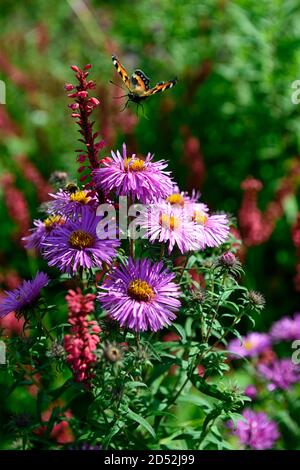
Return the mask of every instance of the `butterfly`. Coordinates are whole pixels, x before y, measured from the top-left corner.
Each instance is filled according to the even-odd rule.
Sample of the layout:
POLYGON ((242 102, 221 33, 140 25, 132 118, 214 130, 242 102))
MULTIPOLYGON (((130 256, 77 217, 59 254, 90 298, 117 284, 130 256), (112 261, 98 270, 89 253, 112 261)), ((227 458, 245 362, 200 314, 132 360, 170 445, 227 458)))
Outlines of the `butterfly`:
POLYGON ((166 90, 175 86, 177 82, 177 78, 164 82, 158 82, 154 87, 150 88, 150 80, 145 74, 142 70, 137 69, 133 73, 130 78, 129 76, 124 66, 123 66, 114 54, 112 57, 112 62, 123 81, 128 90, 128 94, 124 95, 128 97, 128 100, 125 106, 126 107, 129 101, 131 101, 139 105, 143 101, 149 97, 155 94, 166 90))

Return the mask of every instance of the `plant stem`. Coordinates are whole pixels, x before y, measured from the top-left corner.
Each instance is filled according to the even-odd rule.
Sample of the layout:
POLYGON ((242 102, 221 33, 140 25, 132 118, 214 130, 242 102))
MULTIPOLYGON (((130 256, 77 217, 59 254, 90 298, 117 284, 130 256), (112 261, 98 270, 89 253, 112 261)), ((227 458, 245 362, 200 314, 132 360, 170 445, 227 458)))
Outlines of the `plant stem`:
POLYGON ((184 264, 182 268, 182 270, 180 274, 179 281, 179 285, 181 281, 183 276, 184 272, 186 269, 188 262, 189 259, 191 255, 190 252, 186 257, 184 264))

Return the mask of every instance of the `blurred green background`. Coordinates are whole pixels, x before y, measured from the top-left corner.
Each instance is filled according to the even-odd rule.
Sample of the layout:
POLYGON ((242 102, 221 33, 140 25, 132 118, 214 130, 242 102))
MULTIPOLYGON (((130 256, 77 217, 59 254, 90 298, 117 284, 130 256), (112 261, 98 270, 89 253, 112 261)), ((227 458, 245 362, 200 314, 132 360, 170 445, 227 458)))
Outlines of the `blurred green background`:
POLYGON ((76 179, 75 152, 78 134, 67 105, 64 83, 72 81, 73 73, 68 66, 92 64, 91 78, 95 79, 101 106, 95 114, 96 124, 107 144, 103 157, 126 141, 131 149, 140 153, 155 152, 156 158, 167 158, 181 189, 201 189, 203 199, 214 210, 225 210, 237 216, 243 196, 240 183, 250 175, 261 180, 263 188, 259 194, 259 208, 264 212, 285 182, 292 186, 282 201, 282 210, 270 235, 263 243, 243 249, 242 256, 246 271, 245 284, 267 296, 266 312, 257 320, 257 328, 265 331, 276 318, 295 312, 298 307, 298 296, 293 283, 297 259, 291 233, 299 208, 299 174, 292 169, 298 164, 300 127, 299 106, 292 103, 292 83, 300 77, 300 3, 296 0, 227 1, 217 0, 175 2, 171 0, 120 0, 115 2, 93 0, 33 0, 15 2, 1 0, 0 33, 0 79, 6 83, 6 105, 0 105, 1 242, 0 251, 0 268, 2 287, 11 287, 6 276, 30 276, 39 261, 29 258, 17 239, 39 215, 38 206, 45 198, 47 180, 53 170, 66 170, 76 179), (129 69, 142 68, 154 83, 178 76, 179 80, 175 88, 148 100, 145 104, 145 116, 136 114, 135 107, 120 113, 123 101, 114 99, 121 92, 108 82, 112 80, 120 83, 111 61, 111 53, 116 54, 129 69), (20 217, 28 205, 29 216, 20 217))

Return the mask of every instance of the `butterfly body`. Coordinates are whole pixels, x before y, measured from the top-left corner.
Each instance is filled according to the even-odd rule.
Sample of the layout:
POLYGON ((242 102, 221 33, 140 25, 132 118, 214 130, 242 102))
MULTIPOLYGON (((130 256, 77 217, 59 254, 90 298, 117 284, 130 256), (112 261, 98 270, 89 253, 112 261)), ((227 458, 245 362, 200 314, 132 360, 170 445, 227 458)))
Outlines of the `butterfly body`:
POLYGON ((149 97, 159 92, 164 91, 169 88, 173 87, 177 83, 177 79, 170 80, 165 82, 158 82, 152 89, 150 86, 150 79, 146 76, 142 70, 138 69, 134 71, 130 78, 125 68, 120 62, 116 56, 112 56, 112 60, 114 65, 128 90, 128 95, 127 93, 128 100, 138 104, 145 100, 149 97))

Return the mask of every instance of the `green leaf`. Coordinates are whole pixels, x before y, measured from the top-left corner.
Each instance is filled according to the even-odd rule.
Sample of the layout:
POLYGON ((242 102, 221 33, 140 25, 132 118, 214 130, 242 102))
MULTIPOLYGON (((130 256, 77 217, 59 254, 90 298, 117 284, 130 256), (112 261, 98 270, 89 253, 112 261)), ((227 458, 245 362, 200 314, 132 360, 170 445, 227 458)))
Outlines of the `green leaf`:
POLYGON ((195 405, 201 407, 206 412, 211 410, 213 408, 212 407, 208 402, 207 400, 199 396, 190 394, 188 395, 182 396, 178 399, 178 403, 187 403, 195 405))
POLYGON ((290 431, 296 435, 299 435, 299 428, 297 424, 291 417, 288 413, 287 411, 283 410, 278 413, 278 417, 286 426, 290 431))
POLYGON ((173 323, 173 325, 181 337, 183 345, 187 341, 186 334, 185 330, 182 325, 175 323, 173 323))
POLYGON ((142 417, 134 412, 129 408, 128 407, 127 415, 129 418, 138 423, 143 427, 151 434, 154 439, 156 439, 156 435, 154 430, 147 420, 146 420, 142 417))
POLYGON ((148 388, 148 387, 145 383, 136 381, 132 381, 134 382, 129 382, 126 386, 131 389, 134 388, 143 387, 148 388))

